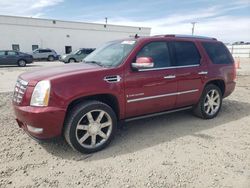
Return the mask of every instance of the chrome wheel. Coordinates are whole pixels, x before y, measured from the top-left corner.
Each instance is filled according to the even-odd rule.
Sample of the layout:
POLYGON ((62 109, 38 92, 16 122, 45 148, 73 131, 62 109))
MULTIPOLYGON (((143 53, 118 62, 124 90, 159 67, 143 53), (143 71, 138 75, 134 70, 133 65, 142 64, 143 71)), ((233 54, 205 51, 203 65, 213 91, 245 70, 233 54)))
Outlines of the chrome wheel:
POLYGON ((221 98, 220 100, 220 95, 218 91, 214 89, 213 89, 211 90, 210 90, 207 94, 205 98, 204 106, 205 112, 207 115, 212 116, 217 113, 220 108, 221 98))
POLYGON ((84 114, 84 115, 77 124, 75 133, 78 143, 82 146, 86 148, 90 148, 92 149, 98 147, 106 142, 110 136, 112 131, 112 126, 113 126, 111 117, 108 113, 102 110, 94 110, 84 114))

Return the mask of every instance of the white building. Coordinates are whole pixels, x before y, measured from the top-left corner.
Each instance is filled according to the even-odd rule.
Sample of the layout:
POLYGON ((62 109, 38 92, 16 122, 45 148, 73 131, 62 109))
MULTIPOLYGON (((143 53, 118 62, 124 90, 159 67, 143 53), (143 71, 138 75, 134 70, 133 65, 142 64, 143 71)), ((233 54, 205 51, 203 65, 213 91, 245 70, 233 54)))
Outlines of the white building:
POLYGON ((101 44, 107 41, 134 36, 136 33, 140 36, 146 36, 150 35, 151 28, 141 27, 121 26, 115 25, 78 22, 65 21, 46 19, 41 19, 24 17, 6 16, 0 16, 0 49, 4 50, 8 50, 13 49, 18 50, 25 52, 29 52, 37 48, 50 48, 55 50, 59 54, 67 53, 65 52, 71 50, 73 51, 79 48, 96 48, 101 44))

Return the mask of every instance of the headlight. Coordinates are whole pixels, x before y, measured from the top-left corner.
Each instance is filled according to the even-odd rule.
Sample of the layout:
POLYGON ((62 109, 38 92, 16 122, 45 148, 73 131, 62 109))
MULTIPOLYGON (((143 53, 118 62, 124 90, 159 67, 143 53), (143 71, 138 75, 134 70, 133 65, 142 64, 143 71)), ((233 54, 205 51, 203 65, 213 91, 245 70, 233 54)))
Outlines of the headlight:
POLYGON ((44 80, 39 82, 38 82, 35 87, 33 92, 32 95, 30 103, 31 106, 48 106, 50 93, 50 87, 51 89, 50 81, 46 80, 44 80))

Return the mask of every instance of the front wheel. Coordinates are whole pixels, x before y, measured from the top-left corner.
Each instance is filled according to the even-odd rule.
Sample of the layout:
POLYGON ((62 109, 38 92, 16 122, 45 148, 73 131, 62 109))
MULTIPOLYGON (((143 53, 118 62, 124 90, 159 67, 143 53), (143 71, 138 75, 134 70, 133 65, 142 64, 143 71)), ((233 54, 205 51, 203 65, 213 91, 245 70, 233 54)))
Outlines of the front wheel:
POLYGON ((111 141, 115 133, 117 125, 117 120, 116 115, 110 106, 98 101, 86 101, 86 102, 79 104, 72 108, 68 114, 65 122, 65 126, 64 135, 66 140, 71 147, 76 150, 83 153, 90 153, 98 151, 106 147, 111 141))
POLYGON ((221 89, 215 85, 214 84, 210 84, 206 86, 200 99, 198 104, 196 105, 194 109, 194 113, 195 115, 204 119, 211 119, 217 116, 221 108, 222 102, 222 96, 221 89))

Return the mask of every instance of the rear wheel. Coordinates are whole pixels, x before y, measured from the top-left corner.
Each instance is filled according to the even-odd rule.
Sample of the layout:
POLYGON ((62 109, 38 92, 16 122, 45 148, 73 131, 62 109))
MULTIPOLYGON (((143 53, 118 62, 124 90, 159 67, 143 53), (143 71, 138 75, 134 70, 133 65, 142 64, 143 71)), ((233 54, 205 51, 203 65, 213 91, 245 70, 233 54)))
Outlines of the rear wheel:
POLYGON ((117 121, 116 116, 114 112, 111 107, 101 102, 97 101, 87 101, 75 106, 69 113, 65 122, 65 128, 64 135, 66 140, 71 147, 76 150, 83 153, 89 153, 98 151, 102 149, 108 145, 112 139, 116 130, 117 125, 117 121))
POLYGON ((54 61, 55 57, 54 59, 54 56, 50 55, 49 57, 48 55, 48 61, 54 61))
POLYGON ((222 94, 220 88, 215 85, 211 84, 210 84, 205 87, 205 88, 199 102, 195 107, 194 110, 194 114, 204 119, 211 119, 217 116, 221 108, 222 102, 222 94))
POLYGON ((18 62, 18 66, 21 67, 25 67, 26 65, 26 61, 24 60, 19 60, 18 62))
POLYGON ((77 61, 73 58, 70 58, 68 61, 68 63, 75 63, 77 61))

